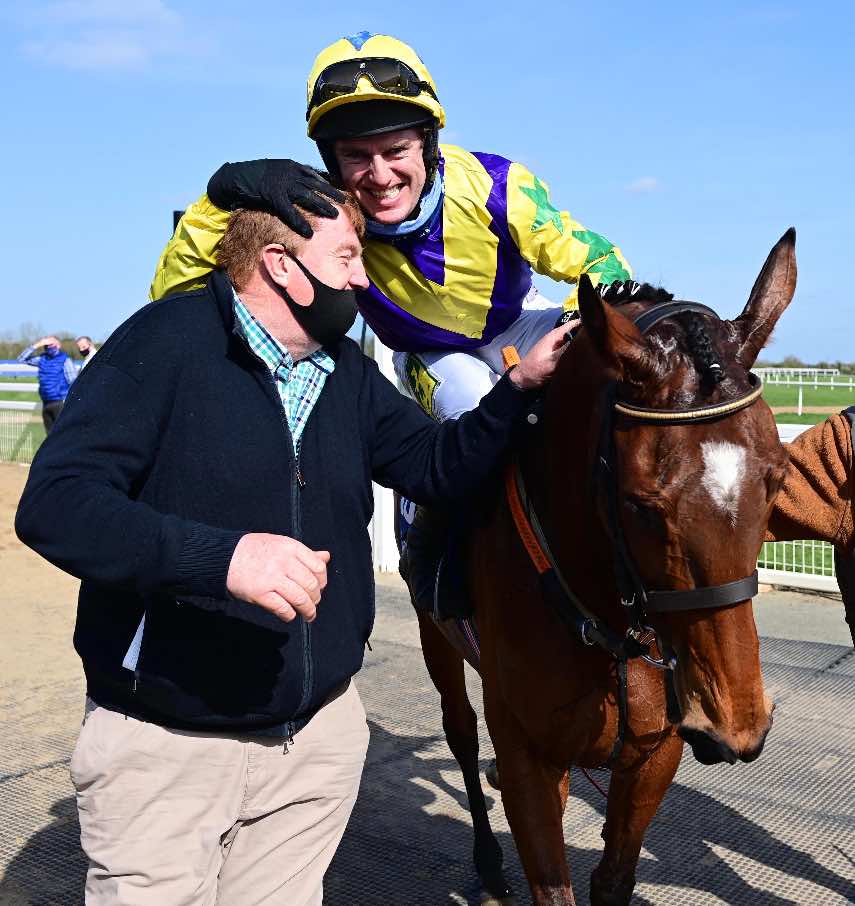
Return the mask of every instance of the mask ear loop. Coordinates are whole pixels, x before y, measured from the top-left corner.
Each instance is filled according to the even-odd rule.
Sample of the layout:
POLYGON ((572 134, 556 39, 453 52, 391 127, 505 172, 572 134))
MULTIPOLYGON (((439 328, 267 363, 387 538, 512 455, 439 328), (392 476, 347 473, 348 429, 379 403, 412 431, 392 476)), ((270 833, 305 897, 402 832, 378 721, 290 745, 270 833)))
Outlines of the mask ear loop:
POLYGON ((328 290, 335 291, 339 290, 323 282, 310 271, 296 256, 283 246, 286 253, 297 265, 309 281, 315 291, 319 286, 328 290))

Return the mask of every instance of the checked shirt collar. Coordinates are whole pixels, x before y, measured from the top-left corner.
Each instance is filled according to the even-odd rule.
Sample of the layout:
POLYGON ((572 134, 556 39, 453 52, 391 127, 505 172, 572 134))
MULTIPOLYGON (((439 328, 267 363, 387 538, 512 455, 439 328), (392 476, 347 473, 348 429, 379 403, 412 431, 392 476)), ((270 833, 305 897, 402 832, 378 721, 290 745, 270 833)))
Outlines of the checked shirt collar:
POLYGON ((322 391, 326 378, 334 369, 335 361, 321 349, 295 364, 290 353, 251 313, 235 292, 234 297, 234 309, 237 320, 252 351, 270 370, 285 411, 296 454, 299 452, 300 441, 307 420, 322 391))

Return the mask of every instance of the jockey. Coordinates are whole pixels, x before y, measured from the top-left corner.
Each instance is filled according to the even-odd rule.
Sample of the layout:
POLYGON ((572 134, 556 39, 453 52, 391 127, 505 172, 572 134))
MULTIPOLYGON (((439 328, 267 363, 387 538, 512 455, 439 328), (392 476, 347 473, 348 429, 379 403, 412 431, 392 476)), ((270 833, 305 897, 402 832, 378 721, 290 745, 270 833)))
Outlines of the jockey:
MULTIPOLYGON (((595 284, 627 280, 631 272, 618 248, 552 205, 547 186, 521 164, 494 154, 469 152, 452 145, 438 145, 438 132, 446 120, 432 76, 413 49, 395 38, 363 32, 335 42, 319 54, 307 79, 307 132, 316 142, 332 180, 355 194, 368 220, 364 259, 371 286, 357 295, 360 312, 380 340, 395 351, 393 364, 402 383, 431 416, 443 420, 473 408, 504 371, 500 350, 512 344, 522 355, 554 325, 560 312, 532 287, 532 269, 557 281, 574 283, 586 272, 595 284)), ((215 263, 217 246, 232 210, 239 207, 264 208, 294 227, 294 202, 320 215, 326 212, 303 186, 325 191, 309 170, 287 159, 225 164, 210 181, 207 194, 188 209, 161 258, 151 289, 152 299, 199 285, 215 263)), ((565 302, 566 309, 575 306, 575 290, 565 302)))
MULTIPOLYGON (((532 269, 557 281, 575 284, 584 273, 596 284, 628 280, 631 272, 618 247, 552 205, 547 185, 521 164, 500 156, 437 143, 446 118, 433 78, 413 48, 393 37, 363 32, 334 42, 317 56, 307 81, 307 124, 332 181, 355 195, 368 221, 363 261, 371 284, 356 296, 361 313, 378 338, 394 351, 394 366, 400 381, 428 414, 441 421, 473 408, 503 373, 502 348, 513 345, 522 356, 554 326, 562 311, 532 288, 532 269)), ((188 208, 160 259, 151 290, 152 299, 200 285, 216 262, 217 247, 232 210, 243 207, 266 209, 306 236, 312 232, 295 207, 326 217, 336 213, 317 193, 335 197, 335 190, 308 168, 289 160, 263 160, 224 165, 210 180, 207 194, 188 208)), ((437 601, 436 564, 447 548, 448 514, 420 507, 408 534, 402 568, 418 607, 429 610, 437 601)), ((466 614, 452 565, 442 581, 443 595, 453 601, 443 615, 466 614)), ((575 308, 575 288, 563 305, 575 308)))

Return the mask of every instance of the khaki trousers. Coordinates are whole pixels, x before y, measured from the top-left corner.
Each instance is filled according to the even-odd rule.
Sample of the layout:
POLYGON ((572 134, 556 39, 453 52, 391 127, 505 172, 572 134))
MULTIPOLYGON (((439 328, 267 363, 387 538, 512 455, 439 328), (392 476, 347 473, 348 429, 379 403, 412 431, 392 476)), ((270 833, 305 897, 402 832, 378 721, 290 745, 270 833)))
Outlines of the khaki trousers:
POLYGON ((94 705, 87 712, 71 762, 72 780, 76 788, 83 849, 89 859, 85 903, 94 906, 321 906, 323 876, 339 843, 356 800, 368 743, 365 711, 352 681, 343 694, 326 704, 286 749, 284 739, 174 731, 94 705))

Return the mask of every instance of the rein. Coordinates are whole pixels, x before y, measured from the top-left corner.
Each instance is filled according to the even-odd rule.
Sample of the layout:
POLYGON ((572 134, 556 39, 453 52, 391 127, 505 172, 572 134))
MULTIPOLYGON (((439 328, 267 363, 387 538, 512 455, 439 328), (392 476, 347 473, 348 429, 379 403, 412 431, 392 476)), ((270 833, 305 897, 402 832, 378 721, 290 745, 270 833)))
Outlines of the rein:
MULTIPOLYGON (((619 400, 617 381, 606 386, 604 401, 604 416, 597 459, 598 484, 605 494, 609 530, 614 547, 615 578, 622 604, 629 617, 630 627, 623 635, 614 631, 587 609, 573 592, 558 567, 537 514, 527 493, 518 461, 510 462, 505 475, 505 490, 510 511, 519 536, 538 573, 543 595, 559 617, 586 647, 596 645, 615 659, 618 679, 618 734, 606 765, 611 767, 621 752, 627 724, 627 661, 636 657, 661 670, 674 671, 676 659, 655 658, 649 653, 652 642, 662 651, 655 632, 647 623, 647 614, 726 607, 754 597, 758 588, 757 572, 733 582, 687 589, 650 590, 645 587, 626 543, 620 519, 614 431, 618 416, 661 426, 707 422, 726 418, 753 405, 762 395, 762 382, 753 372, 749 377, 750 389, 743 395, 724 403, 685 409, 658 409, 638 406, 619 400)), ((633 321, 642 334, 662 320, 686 312, 695 312, 719 319, 713 310, 701 304, 682 300, 673 300, 650 307, 633 321)), ((666 683, 670 712, 676 703, 673 686, 666 683)))

